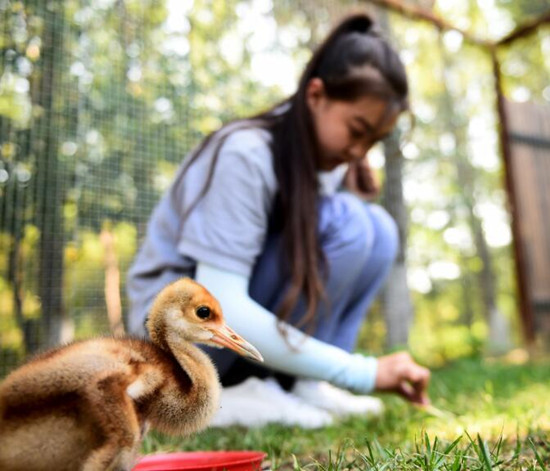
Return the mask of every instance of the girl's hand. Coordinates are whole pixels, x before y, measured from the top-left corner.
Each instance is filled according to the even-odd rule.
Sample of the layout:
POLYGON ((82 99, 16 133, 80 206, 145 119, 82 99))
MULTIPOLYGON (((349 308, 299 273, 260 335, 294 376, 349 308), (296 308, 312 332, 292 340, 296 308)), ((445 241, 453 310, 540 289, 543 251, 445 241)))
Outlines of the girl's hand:
POLYGON ((426 368, 419 365, 414 361, 409 353, 405 352, 399 352, 378 358, 378 366, 375 387, 377 391, 393 392, 399 394, 409 401, 416 404, 423 405, 427 405, 431 403, 427 394, 427 389, 430 378, 430 371, 426 368))
POLYGON ((367 157, 357 161, 350 162, 347 172, 344 178, 344 186, 349 190, 363 199, 370 200, 374 199, 379 195, 380 189, 379 181, 369 163, 367 157))

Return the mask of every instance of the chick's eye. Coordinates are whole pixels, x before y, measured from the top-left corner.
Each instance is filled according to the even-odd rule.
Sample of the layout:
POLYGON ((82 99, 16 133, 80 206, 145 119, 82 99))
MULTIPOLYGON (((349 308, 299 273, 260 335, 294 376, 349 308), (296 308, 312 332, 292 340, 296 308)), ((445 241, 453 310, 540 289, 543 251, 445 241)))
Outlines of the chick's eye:
POLYGON ((211 312, 210 308, 209 308, 205 306, 201 306, 195 310, 198 317, 202 319, 206 319, 210 317, 211 312))

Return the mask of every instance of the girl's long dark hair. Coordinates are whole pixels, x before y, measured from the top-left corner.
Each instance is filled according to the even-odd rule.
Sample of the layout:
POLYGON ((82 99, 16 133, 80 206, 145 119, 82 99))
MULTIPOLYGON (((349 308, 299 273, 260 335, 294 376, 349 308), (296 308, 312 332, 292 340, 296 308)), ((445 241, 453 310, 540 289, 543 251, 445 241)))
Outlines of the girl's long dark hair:
POLYGON ((199 196, 188 209, 182 220, 190 213, 209 188, 221 147, 229 135, 236 130, 253 127, 264 128, 272 134, 271 146, 274 168, 279 186, 276 209, 283 236, 286 258, 283 262, 283 268, 288 270, 290 284, 277 314, 281 321, 287 320, 302 293, 308 306, 298 326, 307 325, 313 328, 313 320, 319 304, 325 298, 324 279, 328 268, 317 237, 319 191, 317 175, 319 149, 311 117, 306 100, 306 92, 309 81, 315 77, 322 79, 327 97, 338 100, 351 101, 365 95, 373 95, 387 100, 402 110, 407 107, 408 86, 404 68, 397 54, 375 30, 371 18, 364 14, 356 14, 342 21, 329 35, 315 52, 300 79, 297 91, 284 102, 265 112, 249 118, 232 122, 210 135, 194 152, 183 169, 182 174, 197 159, 205 148, 215 139, 214 157, 206 180, 199 196))

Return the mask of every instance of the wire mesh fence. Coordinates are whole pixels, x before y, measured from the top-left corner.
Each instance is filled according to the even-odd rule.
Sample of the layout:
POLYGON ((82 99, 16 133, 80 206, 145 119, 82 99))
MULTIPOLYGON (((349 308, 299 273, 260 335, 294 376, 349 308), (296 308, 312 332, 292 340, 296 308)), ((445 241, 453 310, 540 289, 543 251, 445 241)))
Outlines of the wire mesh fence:
MULTIPOLYGON (((255 2, 202 2, 107 0, 27 1, 1 0, 0 5, 0 359, 3 374, 29 354, 64 341, 121 329, 125 305, 124 276, 144 232, 148 216, 184 155, 206 134, 234 116, 257 111, 283 97, 280 89, 245 72, 262 66, 251 63, 250 52, 243 44, 256 33, 254 24, 242 25, 242 17, 258 17, 278 35, 276 20, 267 18, 270 6, 255 2)), ((322 26, 330 16, 345 12, 347 4, 331 1, 315 15, 322 26)), ((281 2, 278 15, 297 14, 299 5, 281 2)), ((296 37, 307 37, 308 18, 303 16, 296 37)), ((289 35, 290 48, 300 45, 289 35)), ((314 12, 311 1, 306 11, 314 12)))

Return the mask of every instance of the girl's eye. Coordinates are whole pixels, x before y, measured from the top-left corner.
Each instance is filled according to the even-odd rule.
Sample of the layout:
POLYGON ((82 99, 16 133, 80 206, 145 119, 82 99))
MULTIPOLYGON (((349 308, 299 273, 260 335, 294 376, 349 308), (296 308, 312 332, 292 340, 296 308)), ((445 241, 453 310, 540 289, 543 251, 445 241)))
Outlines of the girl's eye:
POLYGON ((359 139, 363 137, 363 131, 351 127, 349 128, 350 136, 355 139, 359 139))

